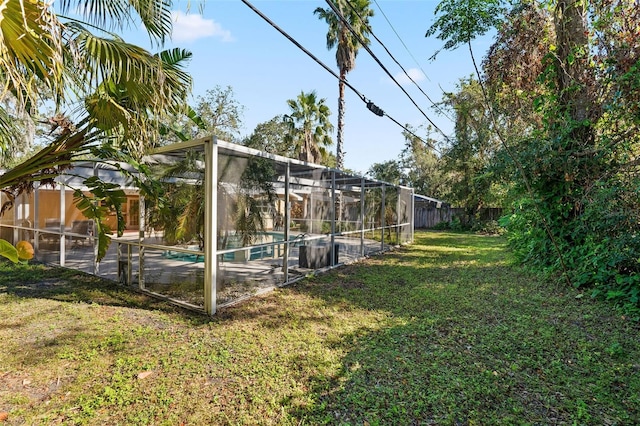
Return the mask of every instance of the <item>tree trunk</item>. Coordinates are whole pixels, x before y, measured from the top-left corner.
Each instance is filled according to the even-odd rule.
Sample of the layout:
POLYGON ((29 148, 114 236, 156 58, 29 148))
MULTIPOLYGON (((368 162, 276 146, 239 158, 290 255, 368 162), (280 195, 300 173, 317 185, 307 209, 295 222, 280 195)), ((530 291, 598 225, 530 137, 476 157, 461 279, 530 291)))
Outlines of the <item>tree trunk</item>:
POLYGON ((578 0, 558 0, 555 10, 554 18, 556 31, 557 57, 557 83, 561 112, 565 113, 566 117, 574 122, 570 124, 575 128, 572 134, 573 142, 583 146, 590 143, 592 131, 586 120, 590 119, 590 102, 588 90, 588 48, 587 30, 582 1, 578 0))
POLYGON ((589 62, 588 30, 586 24, 584 3, 580 0, 557 0, 554 16, 557 49, 556 66, 556 79, 558 99, 558 121, 551 134, 560 144, 557 148, 560 155, 564 155, 563 166, 558 172, 557 180, 559 193, 562 194, 562 201, 570 210, 570 218, 579 218, 583 209, 583 192, 592 185, 593 180, 601 173, 593 155, 576 155, 591 150, 596 142, 592 122, 598 119, 596 106, 589 93, 589 88, 592 83, 589 62))
POLYGON ((309 131, 305 131, 303 139, 304 140, 302 149, 299 156, 299 160, 309 163, 315 163, 316 161, 314 153, 312 143, 313 145, 313 135, 309 131))

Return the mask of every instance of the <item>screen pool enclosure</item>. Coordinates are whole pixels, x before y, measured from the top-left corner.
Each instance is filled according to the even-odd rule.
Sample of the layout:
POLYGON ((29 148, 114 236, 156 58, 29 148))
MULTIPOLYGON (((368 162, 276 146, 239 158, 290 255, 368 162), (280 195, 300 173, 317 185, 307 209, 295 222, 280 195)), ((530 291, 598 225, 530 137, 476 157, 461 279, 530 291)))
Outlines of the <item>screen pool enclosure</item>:
MULTIPOLYGON (((148 198, 111 164, 80 162, 66 175, 58 177, 56 188, 42 186, 15 199, 15 206, 0 219, 0 237, 14 243, 20 240, 31 241, 35 249, 36 260, 81 270, 123 283, 183 305, 213 314, 220 308, 273 288, 293 282, 316 270, 332 268, 413 240, 413 189, 348 174, 342 171, 262 152, 212 137, 175 144, 158 149, 146 159, 153 183, 162 187, 163 198, 148 198), (88 176, 98 176, 103 180, 119 184, 127 195, 121 206, 126 229, 121 237, 114 237, 105 257, 96 264, 97 245, 93 222, 84 217, 73 202, 73 189, 87 190, 81 184, 88 176)), ((106 220, 112 229, 117 229, 116 213, 106 220)))

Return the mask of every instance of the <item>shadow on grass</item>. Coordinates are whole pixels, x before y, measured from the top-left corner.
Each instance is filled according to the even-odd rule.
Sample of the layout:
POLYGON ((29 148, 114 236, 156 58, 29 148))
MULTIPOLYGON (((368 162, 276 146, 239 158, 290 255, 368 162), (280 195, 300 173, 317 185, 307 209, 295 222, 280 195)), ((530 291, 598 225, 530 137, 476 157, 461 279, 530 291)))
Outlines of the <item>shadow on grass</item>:
MULTIPOLYGON (((310 424, 634 424, 640 423, 640 396, 638 325, 615 316, 610 306, 578 297, 573 289, 553 290, 508 264, 500 250, 501 240, 467 235, 443 234, 421 234, 413 246, 300 283, 291 289, 320 299, 331 306, 358 311, 385 312, 387 322, 377 330, 358 329, 338 342, 346 354, 339 372, 335 377, 316 376, 310 385, 316 402, 311 406, 292 410, 293 417, 310 424)), ((322 317, 312 317, 305 320, 324 322, 322 317)))
MULTIPOLYGON (((162 316, 152 319, 159 323, 137 334, 130 324, 146 326, 147 312, 114 310, 110 306, 174 312, 177 308, 98 278, 63 269, 36 267, 27 269, 0 263, 0 292, 14 298, 35 298, 95 304, 69 319, 70 327, 54 327, 34 322, 30 331, 41 339, 36 342, 27 336, 7 350, 20 358, 14 365, 43 364, 56 357, 66 362, 67 357, 92 357, 95 352, 123 356, 122 347, 131 351, 128 359, 162 346, 185 346, 164 356, 167 363, 194 363, 187 376, 209 361, 216 366, 222 361, 209 359, 219 349, 233 354, 218 373, 230 380, 214 392, 233 402, 255 391, 261 402, 277 396, 278 413, 286 413, 288 424, 569 424, 637 424, 640 404, 640 351, 637 326, 611 313, 610 307, 580 297, 572 290, 550 290, 505 260, 502 239, 461 234, 420 232, 414 245, 324 274, 232 308, 221 310, 214 324, 193 332, 189 325, 207 324, 211 319, 187 313, 192 323, 174 327, 162 316), (270 385, 274 380, 293 384, 276 393, 270 385), (98 316, 93 329, 77 320, 98 316), (105 321, 118 323, 116 328, 100 328, 105 321), (261 391, 256 379, 267 374, 261 391), (263 373, 264 365, 272 365, 273 373, 263 373), (203 349, 192 353, 193 342, 203 349), (302 396, 290 390, 299 386, 302 396), (296 342, 278 345, 288 339, 296 342), (151 340, 160 333, 161 340, 151 340)), ((223 415, 239 415, 250 406, 228 404, 223 415)), ((266 416, 253 418, 251 424, 276 423, 266 416)), ((70 302, 63 307, 61 315, 75 314, 70 302)), ((195 387, 189 397, 214 391, 195 387)), ((4 320, 6 328, 18 328, 20 324, 4 320)), ((241 417, 227 418, 227 423, 242 423, 241 417)), ((22 386, 21 377, 15 376, 16 386, 22 386)))
POLYGON ((105 279, 78 271, 59 267, 52 267, 40 264, 25 265, 21 264, 13 264, 0 258, 0 292, 19 298, 48 299, 63 302, 96 304, 100 305, 162 311, 167 312, 182 312, 196 320, 204 323, 210 321, 209 317, 193 311, 186 310, 162 300, 148 296, 133 289, 105 279))

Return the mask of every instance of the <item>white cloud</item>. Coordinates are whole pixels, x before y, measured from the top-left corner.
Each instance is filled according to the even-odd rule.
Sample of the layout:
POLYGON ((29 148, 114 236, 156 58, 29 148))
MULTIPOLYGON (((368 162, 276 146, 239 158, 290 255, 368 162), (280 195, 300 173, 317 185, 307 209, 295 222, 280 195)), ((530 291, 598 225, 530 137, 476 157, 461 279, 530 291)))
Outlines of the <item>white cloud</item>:
POLYGON ((213 37, 219 38, 224 42, 234 41, 230 31, 223 29, 220 24, 211 19, 205 19, 199 14, 184 13, 180 11, 172 11, 173 27, 172 40, 176 42, 192 42, 202 38, 213 37))
POLYGON ((394 77, 401 85, 405 85, 412 84, 411 79, 414 81, 417 83, 424 80, 425 76, 422 71, 416 68, 411 68, 407 70, 407 75, 403 72, 397 73, 394 77))

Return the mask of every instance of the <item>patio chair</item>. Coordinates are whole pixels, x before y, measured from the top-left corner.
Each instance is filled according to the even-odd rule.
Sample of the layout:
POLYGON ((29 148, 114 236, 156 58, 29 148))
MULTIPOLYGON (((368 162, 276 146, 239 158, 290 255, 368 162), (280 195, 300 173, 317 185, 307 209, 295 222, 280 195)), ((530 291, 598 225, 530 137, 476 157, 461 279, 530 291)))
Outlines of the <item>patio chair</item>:
POLYGON ((49 244, 54 244, 59 243, 60 239, 60 227, 61 223, 60 219, 56 218, 45 218, 44 225, 44 232, 39 233, 39 239, 41 242, 45 242, 49 244))
POLYGON ((75 244, 80 244, 84 245, 85 241, 89 246, 91 243, 91 239, 90 237, 94 235, 94 220, 78 220, 76 221, 72 221, 72 225, 69 231, 72 235, 70 237, 71 241, 75 244))

